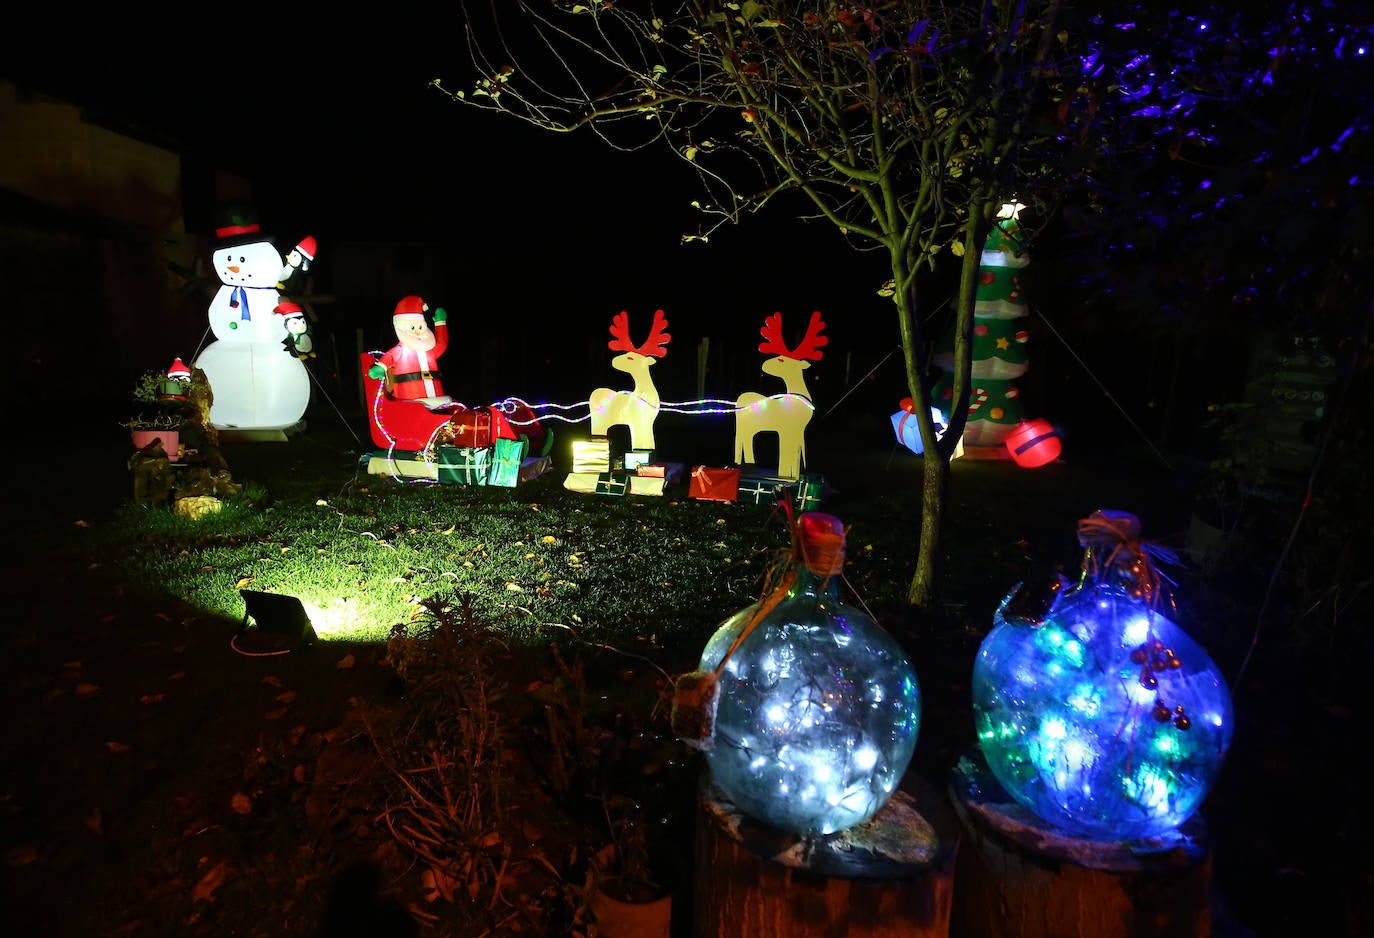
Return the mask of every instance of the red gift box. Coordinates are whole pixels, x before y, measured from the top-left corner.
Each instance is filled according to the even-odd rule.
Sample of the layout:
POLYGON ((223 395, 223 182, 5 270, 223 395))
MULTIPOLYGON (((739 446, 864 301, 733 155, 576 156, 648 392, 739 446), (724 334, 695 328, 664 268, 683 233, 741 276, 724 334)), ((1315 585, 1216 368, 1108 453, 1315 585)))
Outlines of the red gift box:
POLYGON ((440 435, 444 444, 462 448, 484 448, 493 446, 496 439, 518 440, 518 438, 504 414, 489 407, 463 409, 454 413, 440 435))
POLYGON ((732 502, 738 500, 738 489, 741 473, 740 468, 717 468, 698 466, 692 470, 689 485, 689 498, 732 502))

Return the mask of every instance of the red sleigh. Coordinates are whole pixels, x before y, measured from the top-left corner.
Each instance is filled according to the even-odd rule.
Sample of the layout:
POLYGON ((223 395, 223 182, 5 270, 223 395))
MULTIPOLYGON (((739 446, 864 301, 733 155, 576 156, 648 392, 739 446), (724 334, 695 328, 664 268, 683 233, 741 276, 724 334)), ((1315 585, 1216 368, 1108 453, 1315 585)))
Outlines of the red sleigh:
POLYGON ((552 445, 552 434, 542 427, 532 411, 523 403, 512 401, 488 408, 471 408, 455 403, 438 410, 432 410, 420 403, 394 399, 386 390, 382 379, 370 377, 368 371, 381 353, 365 352, 360 355, 360 364, 372 442, 381 449, 423 453, 436 444, 463 446, 489 446, 497 438, 516 440, 523 437, 529 440, 528 454, 536 456, 546 454, 552 445))

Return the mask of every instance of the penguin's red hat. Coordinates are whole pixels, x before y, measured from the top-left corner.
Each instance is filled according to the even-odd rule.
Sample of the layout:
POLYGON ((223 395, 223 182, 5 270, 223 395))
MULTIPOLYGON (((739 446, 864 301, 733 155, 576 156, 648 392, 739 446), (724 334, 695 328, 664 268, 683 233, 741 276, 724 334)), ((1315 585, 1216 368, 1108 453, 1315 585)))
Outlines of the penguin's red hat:
POLYGON ((274 308, 274 313, 285 316, 298 315, 303 315, 303 308, 297 303, 288 301, 284 301, 274 308))
POLYGON ((412 295, 403 298, 398 302, 393 313, 393 317, 405 315, 423 315, 428 309, 427 305, 420 296, 412 295))
POLYGON ((307 236, 296 246, 296 250, 300 252, 303 258, 308 261, 313 261, 316 254, 316 241, 313 236, 307 236))

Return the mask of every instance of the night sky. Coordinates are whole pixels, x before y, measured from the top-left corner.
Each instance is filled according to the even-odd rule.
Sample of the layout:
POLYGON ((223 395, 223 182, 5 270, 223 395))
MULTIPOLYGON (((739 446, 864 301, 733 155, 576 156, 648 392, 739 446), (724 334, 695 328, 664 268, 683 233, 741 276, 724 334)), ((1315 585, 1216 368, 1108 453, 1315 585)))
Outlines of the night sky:
MULTIPOLYGON (((101 55, 51 55, 31 48, 0 59, 0 76, 84 106, 103 120, 182 152, 187 175, 219 165, 250 178, 260 222, 283 243, 309 232, 319 240, 322 268, 331 263, 329 247, 342 241, 417 241, 447 245, 456 253, 461 288, 430 300, 478 318, 485 333, 540 328, 597 337, 620 309, 647 318, 657 306, 667 310, 680 353, 669 369, 691 378, 697 340, 705 335, 752 360, 759 326, 768 314, 781 310, 800 334, 811 309, 825 313, 832 342, 813 379, 847 383, 867 371, 897 345, 892 303, 875 292, 887 276, 881 254, 856 252, 829 223, 798 221, 801 203, 775 205, 737 227, 719 230, 708 245, 681 243, 699 219, 690 202, 700 195, 692 169, 660 147, 632 154, 617 153, 589 134, 558 135, 533 129, 513 119, 459 105, 429 85, 437 77, 452 89, 471 84, 457 14, 434 12, 405 23, 366 23, 330 39, 332 24, 296 22, 257 44, 189 30, 174 38, 120 34, 101 55)), ((903 388, 898 355, 881 372, 896 400, 903 388)), ((522 334, 521 342, 534 349, 539 338, 522 334)), ((377 311, 383 334, 389 310, 377 311)))

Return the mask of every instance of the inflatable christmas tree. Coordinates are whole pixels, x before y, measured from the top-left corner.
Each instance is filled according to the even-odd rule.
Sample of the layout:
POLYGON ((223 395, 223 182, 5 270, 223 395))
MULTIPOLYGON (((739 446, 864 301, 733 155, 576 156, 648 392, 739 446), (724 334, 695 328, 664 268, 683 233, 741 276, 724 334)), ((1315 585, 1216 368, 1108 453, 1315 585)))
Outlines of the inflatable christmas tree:
MULTIPOLYGON (((1017 381, 1028 369, 1026 320, 1029 312, 1024 300, 1021 272, 1030 262, 1020 238, 1015 214, 1021 205, 1009 204, 1002 209, 981 253, 978 285, 975 302, 971 376, 972 385, 963 440, 964 458, 1009 459, 1004 441, 1024 418, 1017 381)), ((933 386, 932 401, 947 418, 952 405, 953 351, 948 345, 933 361, 944 373, 933 386)))

